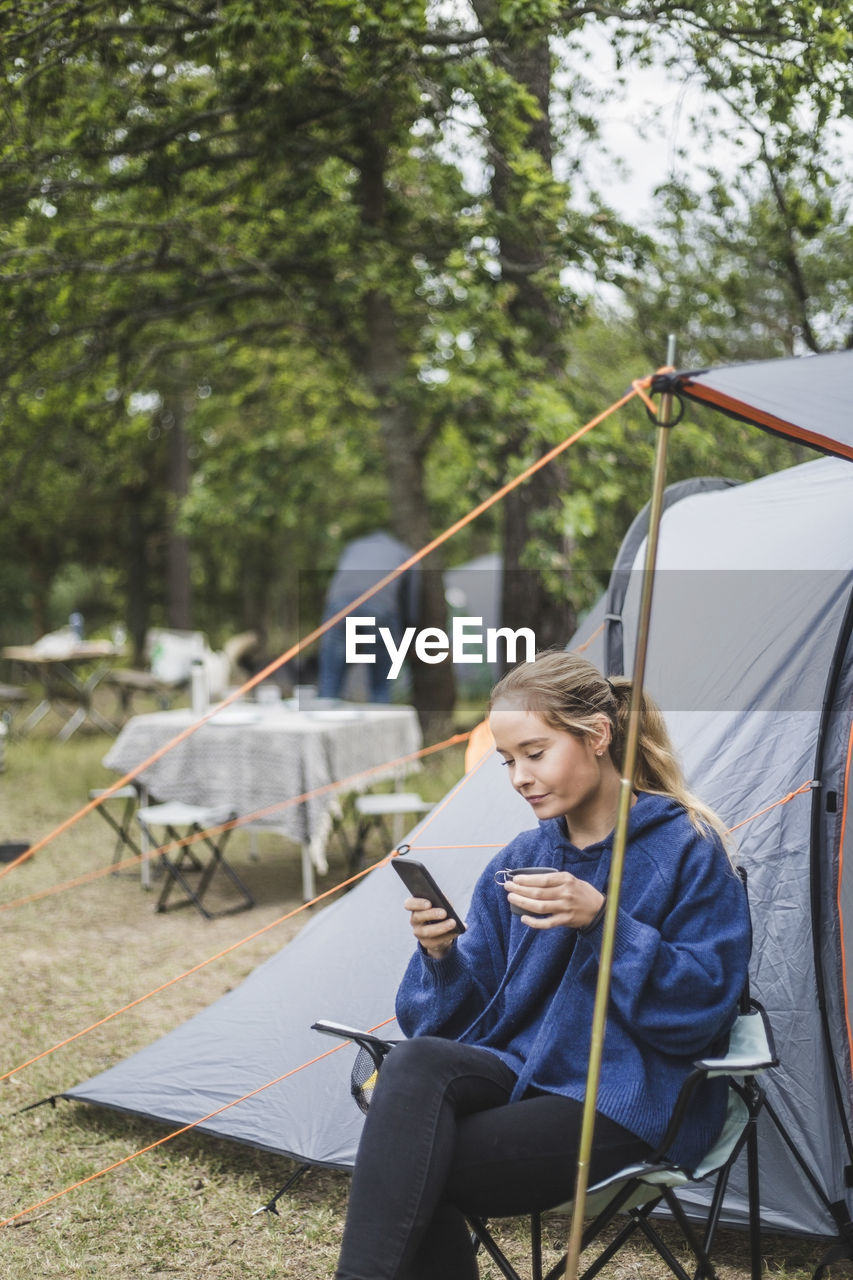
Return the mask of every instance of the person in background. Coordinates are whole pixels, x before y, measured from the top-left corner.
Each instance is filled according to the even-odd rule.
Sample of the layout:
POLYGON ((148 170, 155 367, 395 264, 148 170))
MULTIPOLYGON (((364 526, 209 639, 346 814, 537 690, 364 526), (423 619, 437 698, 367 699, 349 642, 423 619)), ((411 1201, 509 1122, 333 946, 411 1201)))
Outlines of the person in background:
MULTIPOLYGON (((351 542, 344 548, 327 591, 324 608, 324 621, 333 616, 410 557, 413 551, 386 532, 376 531, 351 542)), ((349 616, 375 619, 375 628, 388 627, 397 646, 406 627, 417 624, 419 579, 418 569, 414 567, 389 583, 349 616)), ((345 620, 341 621, 321 637, 319 653, 318 693, 321 698, 336 698, 343 695, 349 673, 346 665, 345 620)), ((392 685, 388 677, 392 660, 385 645, 378 643, 375 648, 376 662, 362 667, 368 676, 370 702, 390 702, 392 685)))

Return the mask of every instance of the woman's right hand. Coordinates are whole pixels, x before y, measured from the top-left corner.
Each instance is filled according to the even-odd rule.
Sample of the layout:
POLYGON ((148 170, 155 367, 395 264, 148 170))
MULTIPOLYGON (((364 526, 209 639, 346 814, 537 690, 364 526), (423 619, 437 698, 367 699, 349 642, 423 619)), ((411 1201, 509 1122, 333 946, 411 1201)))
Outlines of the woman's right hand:
POLYGON ((410 922, 416 939, 430 957, 437 960, 446 955, 451 948, 455 937, 455 922, 448 918, 444 908, 434 906, 426 899, 410 897, 405 900, 403 905, 410 913, 410 922))

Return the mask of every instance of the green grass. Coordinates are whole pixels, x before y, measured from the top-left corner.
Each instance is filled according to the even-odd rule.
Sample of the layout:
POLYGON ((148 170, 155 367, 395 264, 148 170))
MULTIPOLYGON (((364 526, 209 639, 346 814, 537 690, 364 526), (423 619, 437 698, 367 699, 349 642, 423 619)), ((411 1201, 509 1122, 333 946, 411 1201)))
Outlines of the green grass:
MULTIPOLYGON (((333 1275, 349 1180, 334 1171, 312 1170, 279 1203, 280 1216, 254 1213, 287 1179, 296 1166, 289 1160, 190 1132, 21 1217, 0 1233, 0 1275, 9 1280, 43 1277, 180 1277, 184 1280, 301 1277, 318 1280, 333 1275)), ((297 907, 301 889, 298 849, 283 849, 280 837, 263 836, 260 861, 251 861, 247 836, 236 832, 229 855, 257 897, 254 911, 207 921, 186 908, 157 915, 134 870, 32 901, 21 900, 111 862, 113 837, 97 813, 75 824, 27 863, 0 880, 0 903, 21 903, 1 913, 3 996, 1 1075, 297 907)), ((294 936, 310 913, 303 913, 0 1082, 0 1108, 4 1158, 0 1167, 0 1218, 9 1217, 161 1139, 167 1130, 134 1117, 65 1102, 15 1114, 22 1107, 70 1087, 128 1056, 216 1000, 294 936)), ((0 840, 37 840, 85 804, 89 788, 116 780, 100 766, 108 740, 79 734, 65 745, 41 738, 9 743, 6 771, 0 775, 0 840)), ((821 1251, 813 1242, 765 1238, 767 1272, 805 1280, 821 1251)), ((461 774, 461 747, 429 761, 415 783, 424 796, 438 800, 461 774)), ((719 1248, 721 1280, 747 1280, 746 1242, 742 1235, 726 1233, 719 1248)), ((609 1275, 659 1277, 666 1273, 641 1247, 610 1267, 609 1275)), ((333 887, 347 874, 342 856, 333 854, 329 874, 319 880, 319 891, 333 887)), ((555 1248, 562 1247, 566 1223, 549 1225, 555 1248)), ((504 1238, 517 1242, 519 1227, 510 1224, 504 1238)), ((377 858, 387 851, 378 842, 372 850, 377 858)), ((484 1264, 483 1280, 495 1274, 484 1264)))

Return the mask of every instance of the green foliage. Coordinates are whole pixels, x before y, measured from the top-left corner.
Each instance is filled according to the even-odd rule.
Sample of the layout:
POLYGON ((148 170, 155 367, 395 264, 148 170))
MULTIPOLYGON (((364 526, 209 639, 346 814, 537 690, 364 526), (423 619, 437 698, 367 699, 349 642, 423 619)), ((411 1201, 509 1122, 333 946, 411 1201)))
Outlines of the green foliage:
POLYGON ((748 169, 733 184, 716 184, 704 198, 674 183, 661 190, 663 236, 652 274, 627 289, 641 329, 660 351, 667 331, 680 334, 682 364, 701 365, 729 358, 760 359, 842 348, 853 339, 849 284, 853 267, 853 227, 849 215, 849 187, 819 173, 810 175, 802 165, 782 167, 768 158, 763 170, 748 169))
MULTIPOLYGON (((608 368, 657 364, 664 330, 675 324, 689 358, 699 363, 846 341, 844 279, 850 256, 849 197, 822 141, 829 124, 851 108, 846 6, 707 0, 681 8, 655 3, 606 21, 623 67, 660 55, 724 95, 768 180, 714 185, 702 203, 682 188, 667 191, 662 252, 608 209, 605 191, 580 208, 569 180, 555 178, 552 148, 595 136, 595 111, 579 96, 574 35, 599 9, 544 0, 481 0, 458 18, 416 0, 321 0, 308 6, 255 0, 78 4, 72 0, 24 0, 0 14, 5 59, 0 167, 0 307, 5 337, 0 386, 0 534, 26 568, 37 626, 50 620, 50 579, 69 563, 101 564, 110 581, 131 583, 133 558, 145 560, 150 612, 167 609, 165 562, 176 531, 190 539, 199 623, 268 624, 288 593, 293 566, 330 568, 343 540, 374 525, 406 521, 421 534, 445 525, 602 405, 600 372, 581 390, 572 371, 589 356, 590 333, 608 368), (583 281, 603 281, 627 291, 637 328, 595 313, 583 281), (176 403, 190 444, 191 485, 182 499, 173 477, 176 403)), ((568 563, 605 565, 637 504, 648 451, 641 431, 603 429, 539 496, 524 561, 556 591, 568 563)), ((468 534, 452 560, 498 536, 498 512, 468 534)), ((698 438, 686 451, 685 469, 707 463, 698 438)))

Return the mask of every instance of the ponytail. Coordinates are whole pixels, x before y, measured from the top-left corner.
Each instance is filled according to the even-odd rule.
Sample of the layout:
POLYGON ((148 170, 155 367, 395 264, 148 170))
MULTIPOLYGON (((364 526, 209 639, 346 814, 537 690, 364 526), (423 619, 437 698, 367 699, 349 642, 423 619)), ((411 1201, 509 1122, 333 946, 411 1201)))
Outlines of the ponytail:
MULTIPOLYGON (((711 808, 700 801, 688 788, 661 710, 651 697, 643 691, 640 711, 635 776, 635 785, 638 790, 672 797, 684 808, 694 828, 701 833, 715 832, 729 854, 731 841, 725 824, 711 808)), ((610 746, 611 757, 617 769, 621 769, 629 716, 632 681, 623 677, 614 677, 607 681, 615 701, 615 712, 611 720, 613 728, 610 746)))
MULTIPOLYGON (((632 681, 623 677, 605 678, 588 660, 571 651, 550 650, 537 654, 533 663, 521 663, 509 671, 492 690, 489 711, 500 698, 520 702, 552 727, 584 737, 596 731, 603 715, 611 724, 610 757, 620 772, 628 723, 632 681)), ((683 807, 695 829, 702 834, 715 833, 731 856, 731 844, 727 829, 719 816, 689 791, 662 713, 656 703, 644 691, 640 712, 635 781, 638 790, 670 797, 683 807)))

